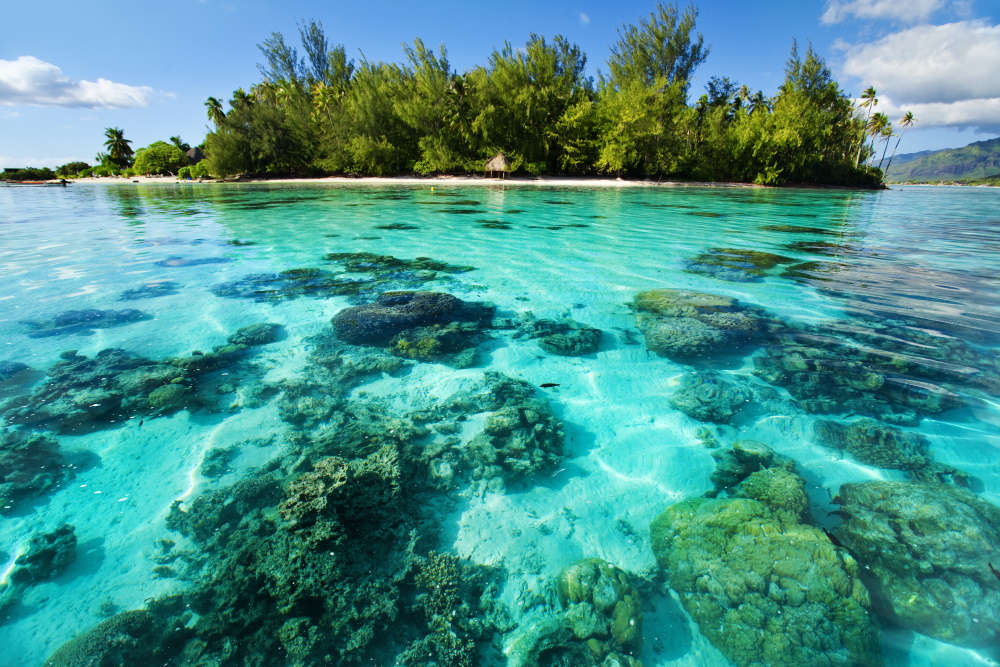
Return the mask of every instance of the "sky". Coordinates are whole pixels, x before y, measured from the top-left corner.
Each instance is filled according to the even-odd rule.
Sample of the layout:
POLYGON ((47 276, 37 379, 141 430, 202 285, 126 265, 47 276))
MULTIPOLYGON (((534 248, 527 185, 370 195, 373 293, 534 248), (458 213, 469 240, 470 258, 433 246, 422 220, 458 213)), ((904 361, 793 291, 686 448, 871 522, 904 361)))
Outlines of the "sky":
MULTIPOLYGON (((46 0, 38 5, 28 2, 5 2, 0 31, 0 167, 53 166, 76 160, 91 162, 102 148, 104 128, 121 127, 135 149, 177 134, 193 146, 201 142, 209 128, 204 102, 210 95, 226 100, 235 89, 260 82, 258 45, 276 31, 297 45, 297 20, 320 20, 331 43, 344 45, 354 60, 401 62, 404 58, 401 45, 419 38, 436 53, 443 42, 453 69, 461 72, 486 62, 491 52, 509 42, 518 47, 533 33, 549 37, 561 34, 585 51, 591 76, 606 68, 605 61, 622 25, 635 22, 655 9, 654 0, 508 0, 498 3, 447 0, 418 3, 410 0, 152 0, 128 3, 106 0, 46 0)), ((846 93, 855 98, 870 85, 878 91, 879 109, 895 121, 909 109, 919 121, 904 137, 900 153, 956 147, 1000 136, 1000 2, 993 0, 701 0, 693 3, 699 13, 696 27, 712 50, 695 75, 690 95, 697 98, 710 76, 726 76, 770 96, 778 89, 793 40, 803 49, 810 44, 825 60, 846 93)))

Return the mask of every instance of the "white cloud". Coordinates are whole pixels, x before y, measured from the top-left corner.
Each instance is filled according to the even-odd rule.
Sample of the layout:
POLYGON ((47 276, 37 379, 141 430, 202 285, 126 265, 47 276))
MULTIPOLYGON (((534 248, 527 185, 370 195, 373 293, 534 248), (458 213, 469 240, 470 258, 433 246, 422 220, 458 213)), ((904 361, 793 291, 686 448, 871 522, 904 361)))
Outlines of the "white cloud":
POLYGON ((580 12, 579 15, 579 22, 582 24, 589 24, 590 22, 590 18, 587 14, 580 12))
POLYGON ((922 25, 896 32, 872 43, 838 46, 846 52, 842 70, 844 74, 858 79, 863 87, 872 86, 877 90, 884 106, 889 106, 885 101, 891 97, 895 110, 913 110, 924 126, 934 125, 990 127, 1000 127, 1000 113, 996 101, 1000 96, 1000 26, 991 25, 983 19, 938 25, 922 25))
POLYGON ((83 80, 77 81, 64 76, 59 67, 30 56, 22 56, 12 61, 0 60, 0 105, 25 105, 91 108, 131 108, 149 106, 154 90, 146 86, 131 86, 100 78, 95 82, 83 80))
POLYGON ((93 158, 88 159, 77 157, 62 157, 50 158, 28 157, 16 157, 0 155, 0 170, 5 168, 44 167, 54 168, 75 161, 83 161, 93 164, 93 158))
POLYGON ((945 0, 828 0, 826 10, 820 20, 826 24, 838 23, 852 17, 867 20, 884 19, 915 23, 926 20, 936 11, 945 5, 945 0))
POLYGON ((927 103, 898 103, 886 96, 879 96, 879 103, 875 109, 880 112, 887 114, 891 122, 895 123, 908 111, 912 112, 917 121, 914 128, 948 127, 975 128, 990 132, 1000 132, 1000 97, 970 99, 946 103, 937 102, 927 103))

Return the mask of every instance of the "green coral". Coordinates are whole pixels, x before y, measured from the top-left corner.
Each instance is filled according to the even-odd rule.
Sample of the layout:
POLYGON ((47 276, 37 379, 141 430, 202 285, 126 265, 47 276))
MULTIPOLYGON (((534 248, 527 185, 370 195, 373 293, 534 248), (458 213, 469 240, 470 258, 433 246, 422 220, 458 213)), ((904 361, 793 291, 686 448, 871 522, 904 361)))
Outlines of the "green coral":
POLYGON ((738 382, 727 381, 722 374, 712 371, 685 374, 681 380, 679 389, 667 400, 672 407, 699 421, 718 423, 730 423, 736 413, 752 400, 753 396, 752 390, 738 382))
POLYGON ((117 614, 62 645, 43 663, 44 667, 101 667, 115 665, 129 665, 152 664, 155 659, 154 650, 162 632, 161 624, 155 615, 145 610, 135 610, 117 614))
POLYGON ((881 423, 871 418, 863 418, 847 424, 824 420, 816 421, 816 431, 821 443, 829 447, 845 450, 860 462, 880 468, 907 470, 915 470, 928 466, 931 461, 928 440, 919 433, 907 432, 881 423))
POLYGON ((642 645, 642 607, 640 595, 627 573, 612 564, 597 558, 588 558, 575 563, 563 570, 558 581, 558 595, 563 606, 568 609, 567 618, 577 638, 585 641, 594 638, 599 640, 606 652, 616 651, 637 652, 642 645), (586 621, 581 626, 580 620, 586 621))
POLYGON ((994 574, 993 566, 1000 565, 1000 509, 960 487, 936 483, 894 482, 844 484, 836 501, 842 505, 843 524, 834 531, 838 538, 855 553, 874 578, 879 608, 895 623, 945 642, 968 646, 991 644, 1000 639, 1000 582, 994 574))
POLYGON ((759 308, 743 305, 733 298, 690 290, 670 289, 655 289, 637 293, 633 300, 638 328, 642 331, 648 348, 655 353, 682 361, 732 350, 755 340, 764 332, 765 326, 760 317, 759 308))
POLYGON ((700 631, 736 665, 765 665, 783 667, 818 664, 846 667, 881 664, 877 627, 868 614, 869 595, 858 576, 858 565, 848 552, 833 545, 822 531, 799 522, 787 513, 776 512, 763 502, 747 498, 715 499, 698 498, 672 505, 652 522, 650 529, 654 553, 686 610, 699 625, 700 631))

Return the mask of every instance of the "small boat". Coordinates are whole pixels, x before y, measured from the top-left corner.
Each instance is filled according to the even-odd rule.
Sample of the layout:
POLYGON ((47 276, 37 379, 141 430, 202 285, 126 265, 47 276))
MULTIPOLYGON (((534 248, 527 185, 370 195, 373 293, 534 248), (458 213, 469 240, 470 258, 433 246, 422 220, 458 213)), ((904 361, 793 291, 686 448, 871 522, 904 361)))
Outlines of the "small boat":
POLYGON ((52 182, 50 181, 3 181, 3 185, 14 186, 64 186, 69 185, 69 181, 64 180, 52 182))

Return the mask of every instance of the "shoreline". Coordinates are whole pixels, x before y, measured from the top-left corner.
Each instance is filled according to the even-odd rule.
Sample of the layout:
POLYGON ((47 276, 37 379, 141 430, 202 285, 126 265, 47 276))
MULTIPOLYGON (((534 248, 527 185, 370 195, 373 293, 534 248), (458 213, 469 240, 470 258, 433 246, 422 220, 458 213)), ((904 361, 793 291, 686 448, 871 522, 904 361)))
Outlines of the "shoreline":
POLYGON ((790 189, 869 191, 878 191, 878 189, 816 184, 793 184, 774 186, 735 182, 711 182, 666 180, 660 181, 613 178, 598 178, 571 176, 515 177, 503 179, 492 179, 479 176, 437 176, 357 177, 337 176, 313 178, 258 178, 179 181, 174 176, 143 176, 122 178, 106 177, 78 179, 70 179, 70 184, 117 185, 148 184, 173 184, 177 185, 214 184, 238 185, 245 184, 266 184, 373 185, 486 186, 505 185, 551 187, 593 187, 597 188, 670 187, 737 188, 785 190, 790 189))

